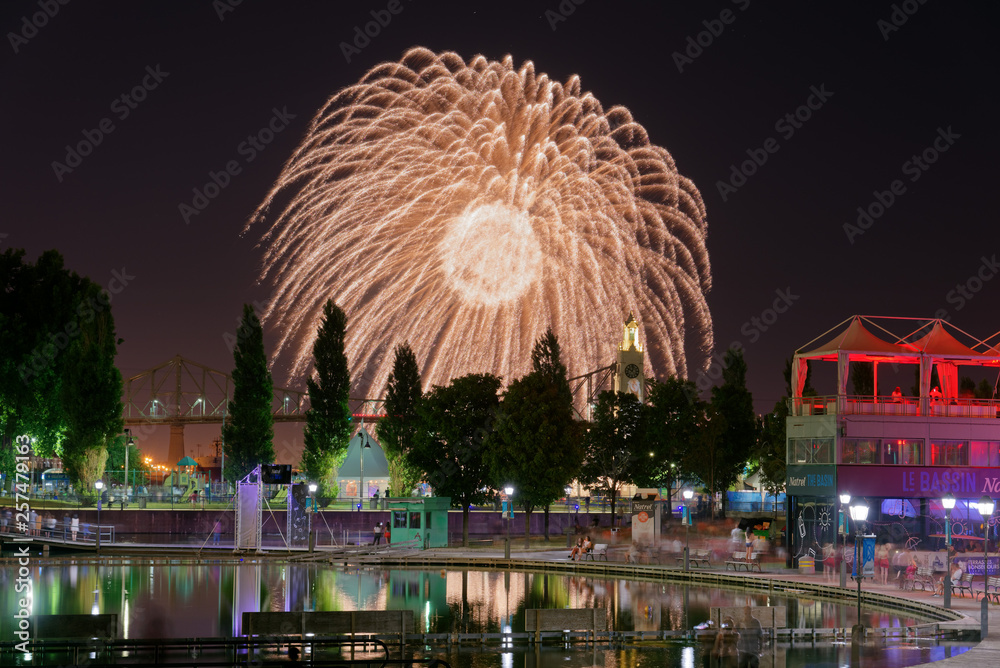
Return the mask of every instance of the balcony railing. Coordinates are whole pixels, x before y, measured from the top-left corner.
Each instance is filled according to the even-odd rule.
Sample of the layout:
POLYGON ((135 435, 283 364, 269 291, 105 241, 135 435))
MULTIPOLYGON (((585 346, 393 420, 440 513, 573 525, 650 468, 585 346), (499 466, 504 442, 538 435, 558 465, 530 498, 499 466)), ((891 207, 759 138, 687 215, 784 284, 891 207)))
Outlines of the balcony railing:
POLYGON ((863 396, 849 395, 839 397, 835 394, 826 396, 798 397, 788 399, 790 415, 798 417, 838 414, 843 415, 922 416, 965 418, 1000 418, 1000 401, 993 399, 922 397, 863 396))

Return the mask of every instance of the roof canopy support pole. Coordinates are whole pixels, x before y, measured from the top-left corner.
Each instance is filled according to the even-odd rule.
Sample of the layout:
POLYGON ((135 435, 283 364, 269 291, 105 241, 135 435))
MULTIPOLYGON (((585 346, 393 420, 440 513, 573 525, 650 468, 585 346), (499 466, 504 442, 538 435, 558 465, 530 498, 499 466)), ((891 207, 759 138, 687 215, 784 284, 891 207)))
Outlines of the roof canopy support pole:
POLYGON ((929 414, 928 397, 930 388, 929 388, 932 369, 932 360, 926 355, 921 354, 920 357, 920 414, 925 416, 929 414))

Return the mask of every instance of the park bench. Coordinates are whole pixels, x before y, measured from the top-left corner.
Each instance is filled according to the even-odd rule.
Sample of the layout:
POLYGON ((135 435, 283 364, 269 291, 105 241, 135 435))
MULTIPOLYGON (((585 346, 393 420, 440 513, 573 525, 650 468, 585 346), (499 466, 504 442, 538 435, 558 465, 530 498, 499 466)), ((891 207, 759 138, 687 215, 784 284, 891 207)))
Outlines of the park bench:
POLYGON ((596 544, 592 550, 588 551, 583 554, 582 560, 588 560, 596 561, 601 558, 607 561, 608 544, 596 544))
POLYGON ((953 585, 953 593, 960 593, 964 597, 966 590, 972 598, 976 598, 976 594, 972 587, 973 574, 969 573, 965 573, 959 582, 953 585))
MULTIPOLYGON (((695 567, 701 567, 708 568, 711 564, 711 559, 709 550, 695 550, 690 553, 688 560, 690 566, 695 567)), ((740 565, 746 564, 742 553, 733 553, 734 561, 739 554, 739 559, 740 565)), ((683 565, 684 559, 683 555, 676 557, 676 560, 679 565, 683 565)))
POLYGON ((749 560, 745 558, 745 553, 737 551, 732 553, 732 559, 725 562, 727 571, 731 564, 734 571, 738 571, 741 567, 746 569, 750 573, 755 566, 758 572, 762 572, 759 560, 759 553, 753 551, 749 560))
POLYGON ((919 585, 920 591, 934 591, 935 587, 935 583, 932 569, 929 567, 918 567, 914 576, 911 589, 915 590, 919 585))
POLYGON ((976 590, 974 591, 974 595, 978 598, 981 596, 988 600, 992 599, 999 603, 1000 603, 1000 577, 988 577, 982 589, 976 590))

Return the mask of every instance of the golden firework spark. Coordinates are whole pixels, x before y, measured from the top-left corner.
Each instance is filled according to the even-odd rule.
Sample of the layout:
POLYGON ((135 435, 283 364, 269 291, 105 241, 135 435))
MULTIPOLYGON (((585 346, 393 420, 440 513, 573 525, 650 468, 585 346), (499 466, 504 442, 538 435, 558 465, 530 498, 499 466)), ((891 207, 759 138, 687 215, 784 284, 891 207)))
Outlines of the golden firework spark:
POLYGON ((372 396, 383 393, 396 343, 409 342, 422 366, 425 387, 468 373, 490 371, 510 380, 529 371, 532 344, 550 325, 559 338, 570 374, 584 373, 611 362, 622 319, 630 309, 641 316, 647 348, 647 375, 686 374, 685 332, 705 360, 712 346, 711 317, 704 297, 711 283, 704 204, 693 182, 679 175, 668 151, 650 143, 646 132, 623 106, 604 110, 594 95, 582 92, 579 77, 555 83, 528 62, 516 70, 509 55, 499 63, 478 55, 467 63, 459 55, 414 48, 397 63, 383 63, 326 102, 251 221, 268 219, 263 274, 277 285, 264 319, 279 333, 277 354, 289 362, 290 378, 309 373, 312 347, 325 300, 332 297, 350 317, 346 348, 357 392, 372 396))

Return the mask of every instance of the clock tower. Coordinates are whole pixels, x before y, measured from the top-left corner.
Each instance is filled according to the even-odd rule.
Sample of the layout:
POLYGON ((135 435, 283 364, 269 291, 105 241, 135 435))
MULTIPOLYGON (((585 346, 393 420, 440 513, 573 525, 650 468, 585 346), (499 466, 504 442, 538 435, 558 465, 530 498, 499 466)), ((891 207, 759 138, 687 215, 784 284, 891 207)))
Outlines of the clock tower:
POLYGON ((618 347, 617 360, 617 370, 615 376, 615 391, 633 393, 641 402, 645 401, 644 363, 643 347, 639 337, 639 327, 633 315, 630 311, 624 326, 623 338, 618 347))

